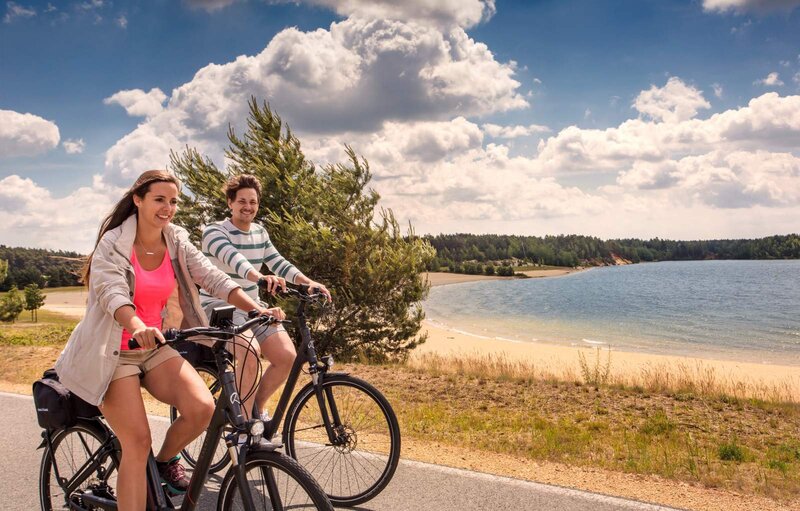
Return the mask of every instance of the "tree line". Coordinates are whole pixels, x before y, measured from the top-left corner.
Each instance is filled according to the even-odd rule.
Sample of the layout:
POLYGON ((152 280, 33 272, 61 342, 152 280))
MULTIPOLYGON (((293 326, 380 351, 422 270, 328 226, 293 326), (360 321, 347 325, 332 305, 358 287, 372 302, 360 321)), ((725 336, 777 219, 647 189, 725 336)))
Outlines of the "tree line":
POLYGON ((757 239, 729 239, 684 241, 655 238, 648 240, 632 239, 618 239, 604 240, 595 237, 576 235, 565 235, 540 237, 532 236, 458 234, 440 234, 435 236, 429 235, 422 237, 436 249, 436 255, 427 266, 430 271, 448 270, 466 273, 481 273, 473 269, 481 263, 506 264, 531 264, 561 266, 596 265, 613 264, 618 257, 632 262, 669 261, 719 259, 800 259, 800 235, 796 234, 770 236, 757 239))
POLYGON ((11 247, 0 245, 0 260, 4 261, 7 266, 6 278, 0 284, 0 291, 9 291, 13 286, 21 290, 31 284, 35 284, 40 288, 50 287, 75 286, 79 285, 78 278, 80 269, 83 263, 83 255, 73 252, 29 248, 11 247))

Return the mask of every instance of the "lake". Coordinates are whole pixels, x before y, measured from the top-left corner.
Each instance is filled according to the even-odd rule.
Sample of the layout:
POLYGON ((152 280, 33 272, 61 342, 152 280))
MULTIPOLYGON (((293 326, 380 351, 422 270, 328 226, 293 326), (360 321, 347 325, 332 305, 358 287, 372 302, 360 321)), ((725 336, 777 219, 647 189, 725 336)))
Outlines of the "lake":
POLYGON ((542 342, 572 345, 611 347, 616 350, 795 365, 800 365, 800 260, 780 261, 712 261, 666 262, 594 268, 562 277, 485 281, 434 287, 424 305, 429 321, 476 335, 502 338, 522 342, 542 342))

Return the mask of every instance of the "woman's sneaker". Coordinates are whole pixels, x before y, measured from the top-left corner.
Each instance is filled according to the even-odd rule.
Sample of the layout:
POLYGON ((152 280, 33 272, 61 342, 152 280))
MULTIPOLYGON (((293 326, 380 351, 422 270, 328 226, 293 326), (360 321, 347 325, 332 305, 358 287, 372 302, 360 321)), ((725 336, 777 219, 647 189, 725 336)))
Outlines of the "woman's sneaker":
POLYGON ((180 456, 176 456, 167 462, 162 462, 156 461, 158 469, 162 482, 173 495, 180 495, 185 494, 189 487, 190 481, 186 476, 184 467, 180 462, 180 456))

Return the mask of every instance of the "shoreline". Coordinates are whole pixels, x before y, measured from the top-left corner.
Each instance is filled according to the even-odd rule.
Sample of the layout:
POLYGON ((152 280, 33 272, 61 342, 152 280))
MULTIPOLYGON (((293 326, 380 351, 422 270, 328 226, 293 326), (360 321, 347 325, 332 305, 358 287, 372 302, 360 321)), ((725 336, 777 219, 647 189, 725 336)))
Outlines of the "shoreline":
POLYGON ((426 320, 422 329, 429 335, 427 341, 413 350, 412 357, 424 362, 426 356, 489 361, 513 365, 522 370, 528 368, 536 375, 571 380, 581 380, 581 355, 591 369, 608 363, 610 370, 610 381, 632 385, 638 385, 655 378, 677 385, 692 381, 739 394, 756 395, 779 395, 800 403, 800 366, 794 366, 644 353, 601 349, 591 346, 564 346, 542 343, 530 343, 477 335, 434 324, 426 320))

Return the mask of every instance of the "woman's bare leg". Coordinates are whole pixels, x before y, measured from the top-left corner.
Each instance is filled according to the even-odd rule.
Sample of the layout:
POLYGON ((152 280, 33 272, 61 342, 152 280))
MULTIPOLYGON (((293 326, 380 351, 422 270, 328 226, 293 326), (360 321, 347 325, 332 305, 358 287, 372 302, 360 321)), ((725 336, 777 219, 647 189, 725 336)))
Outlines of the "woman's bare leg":
POLYGON ((140 388, 140 379, 137 374, 112 381, 105 395, 101 410, 107 421, 118 438, 122 448, 122 455, 118 472, 116 493, 119 511, 142 511, 146 505, 146 467, 151 448, 151 436, 140 388))
POLYGON ((173 357, 149 371, 143 381, 144 386, 156 399, 177 408, 180 416, 170 425, 161 448, 156 457, 156 461, 168 461, 176 455, 207 428, 215 408, 213 398, 205 383, 192 366, 181 357, 173 357))

